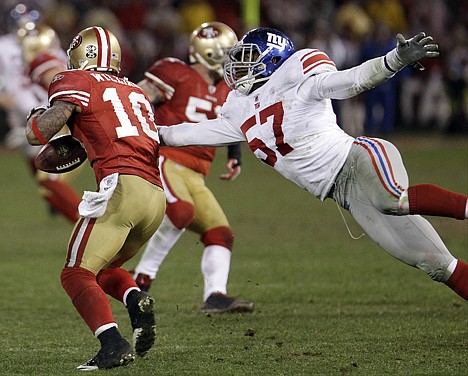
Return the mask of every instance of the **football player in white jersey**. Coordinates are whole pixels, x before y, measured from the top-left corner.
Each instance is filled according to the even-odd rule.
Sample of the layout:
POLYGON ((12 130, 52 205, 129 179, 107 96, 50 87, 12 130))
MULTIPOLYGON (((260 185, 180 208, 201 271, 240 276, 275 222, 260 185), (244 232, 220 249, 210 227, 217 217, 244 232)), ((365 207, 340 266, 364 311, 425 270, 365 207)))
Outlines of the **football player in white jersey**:
POLYGON ((248 32, 229 52, 229 60, 224 69, 225 80, 233 90, 222 107, 220 117, 195 124, 187 123, 158 129, 163 143, 172 146, 195 145, 225 145, 245 140, 255 155, 282 175, 321 200, 331 198, 350 213, 370 237, 386 251, 400 261, 424 271, 434 280, 445 284, 468 301, 468 264, 452 255, 430 223, 419 215, 430 215, 464 219, 468 217, 467 196, 449 191, 431 184, 409 185, 408 177, 399 152, 395 146, 386 140, 366 137, 351 137, 338 126, 330 99, 347 99, 385 82, 406 66, 418 64, 420 59, 438 56, 438 46, 431 37, 422 32, 407 41, 401 34, 396 35, 397 46, 384 56, 369 60, 358 66, 338 72, 334 63, 324 52, 314 49, 295 50, 293 43, 283 32, 269 28, 258 28, 248 32))

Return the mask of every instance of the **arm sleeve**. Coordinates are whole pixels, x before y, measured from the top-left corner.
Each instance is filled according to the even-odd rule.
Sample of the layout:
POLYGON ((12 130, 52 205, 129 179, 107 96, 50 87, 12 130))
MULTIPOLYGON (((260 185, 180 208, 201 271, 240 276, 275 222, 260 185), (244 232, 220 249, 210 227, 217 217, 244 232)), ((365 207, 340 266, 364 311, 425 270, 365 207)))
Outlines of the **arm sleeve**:
POLYGON ((158 126, 158 132, 164 143, 168 146, 224 146, 245 141, 244 135, 222 116, 215 119, 203 121, 196 123, 183 123, 171 126, 158 126))
POLYGON ((352 97, 381 84, 390 78, 394 76, 395 72, 386 67, 383 56, 367 61, 360 65, 343 71, 328 72, 307 77, 300 85, 298 89, 298 96, 305 101, 310 101, 327 98, 332 99, 346 99, 352 97))
POLYGON ((228 159, 236 159, 237 161, 237 166, 241 166, 242 163, 241 158, 241 148, 239 143, 236 144, 228 145, 228 151, 227 155, 228 159))

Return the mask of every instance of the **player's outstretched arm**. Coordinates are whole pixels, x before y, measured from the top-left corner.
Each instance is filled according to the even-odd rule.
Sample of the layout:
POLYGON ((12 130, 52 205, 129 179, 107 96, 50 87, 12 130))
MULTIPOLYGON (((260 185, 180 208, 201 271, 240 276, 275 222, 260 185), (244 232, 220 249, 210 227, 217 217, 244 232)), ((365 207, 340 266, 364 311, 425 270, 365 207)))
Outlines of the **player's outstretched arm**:
POLYGON ((324 98, 337 99, 345 99, 350 98, 375 87, 385 82, 406 66, 416 64, 422 59, 435 57, 439 55, 438 45, 434 43, 432 37, 427 36, 422 32, 407 41, 400 33, 396 37, 398 45, 384 56, 372 59, 352 68, 340 71, 329 72, 313 75, 307 78, 299 87, 298 93, 301 98, 307 101, 311 101, 324 98))

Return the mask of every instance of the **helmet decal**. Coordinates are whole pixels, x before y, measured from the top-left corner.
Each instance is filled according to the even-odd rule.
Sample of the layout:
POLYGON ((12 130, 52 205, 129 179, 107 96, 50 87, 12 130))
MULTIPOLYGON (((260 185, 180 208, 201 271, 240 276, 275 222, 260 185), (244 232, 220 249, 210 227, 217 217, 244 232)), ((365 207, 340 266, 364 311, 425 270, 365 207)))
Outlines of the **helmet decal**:
POLYGON ((280 35, 268 32, 267 33, 267 40, 266 44, 267 46, 275 48, 281 51, 283 51, 286 47, 288 43, 288 40, 280 35))
POLYGON ((86 48, 86 57, 92 59, 96 58, 97 56, 97 47, 94 45, 87 45, 86 48))
POLYGON ((209 39, 217 37, 220 33, 220 31, 216 28, 212 26, 210 26, 201 29, 198 34, 198 37, 202 38, 206 38, 209 39))
POLYGON ((79 46, 81 45, 82 41, 82 36, 79 34, 73 38, 73 39, 69 47, 70 50, 74 50, 75 49, 79 46))

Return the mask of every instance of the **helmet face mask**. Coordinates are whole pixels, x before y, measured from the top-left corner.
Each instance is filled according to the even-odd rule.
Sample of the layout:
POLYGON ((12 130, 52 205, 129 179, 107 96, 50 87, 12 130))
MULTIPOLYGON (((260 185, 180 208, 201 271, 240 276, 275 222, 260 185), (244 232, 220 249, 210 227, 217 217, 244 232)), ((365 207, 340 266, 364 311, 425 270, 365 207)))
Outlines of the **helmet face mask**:
POLYGON ((191 64, 201 64, 211 71, 215 71, 222 77, 223 65, 227 60, 227 52, 231 47, 237 43, 238 39, 234 31, 228 26, 220 22, 206 22, 193 31, 190 37, 189 48, 189 58, 191 64))
POLYGON ((248 95, 257 84, 266 82, 270 77, 295 51, 292 41, 283 33, 277 30, 268 28, 258 28, 249 32, 233 47, 229 50, 229 62, 225 64, 224 71, 224 78, 229 87, 242 93, 248 95))
POLYGON ((109 72, 119 75, 121 67, 121 50, 120 45, 115 35, 105 28, 99 27, 90 27, 79 32, 73 39, 67 52, 67 61, 68 69, 92 70, 104 72, 109 72))

